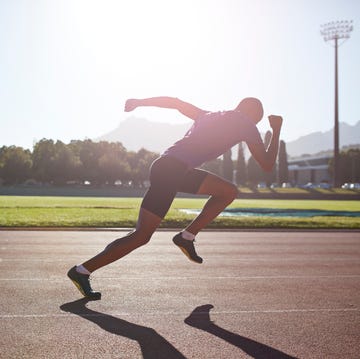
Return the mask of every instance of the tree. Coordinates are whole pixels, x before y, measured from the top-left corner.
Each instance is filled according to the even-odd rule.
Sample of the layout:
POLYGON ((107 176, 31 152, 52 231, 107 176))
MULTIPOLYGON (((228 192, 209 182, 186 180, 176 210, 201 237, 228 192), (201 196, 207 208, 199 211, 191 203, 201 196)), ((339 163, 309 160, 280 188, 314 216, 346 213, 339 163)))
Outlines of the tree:
POLYGON ((101 157, 98 160, 97 166, 99 170, 96 177, 98 183, 103 183, 114 184, 116 180, 120 180, 124 181, 125 179, 129 178, 130 171, 130 167, 127 158, 127 152, 124 146, 120 142, 110 143, 103 141, 97 144, 100 148, 101 157))
POLYGON ((69 146, 58 140, 54 145, 54 156, 52 160, 51 173, 52 181, 57 184, 64 184, 68 181, 78 179, 78 172, 77 170, 80 165, 80 161, 78 157, 74 153, 69 146))
POLYGON ((134 186, 144 187, 144 181, 148 180, 149 174, 149 169, 152 163, 158 156, 158 154, 147 150, 143 148, 136 153, 134 152, 128 154, 128 160, 130 164, 131 168, 131 179, 134 186))
POLYGON ((128 178, 130 172, 130 168, 128 163, 122 159, 117 157, 115 154, 110 153, 106 153, 100 157, 98 165, 100 171, 97 177, 98 183, 109 184, 113 185, 116 180, 120 180, 124 181, 125 178, 128 178))
POLYGON ((52 172, 53 160, 55 155, 54 140, 42 139, 34 145, 32 154, 33 168, 33 172, 36 179, 42 182, 51 182, 53 179, 52 172))
POLYGON ((285 142, 281 139, 279 147, 278 167, 278 180, 279 184, 288 182, 289 175, 288 172, 288 164, 287 157, 286 146, 285 142))
MULTIPOLYGON (((342 151, 339 156, 339 183, 351 183, 360 182, 360 149, 354 149, 354 148, 346 151, 342 151)), ((329 169, 332 174, 333 172, 333 159, 331 159, 329 165, 329 169)))
POLYGON ((33 170, 36 178, 42 182, 48 182, 58 184, 64 184, 70 180, 77 180, 79 173, 78 169, 81 164, 77 155, 72 151, 72 147, 63 143, 62 141, 57 141, 55 144, 53 140, 42 139, 42 140, 35 144, 32 155, 33 161, 33 170))
MULTIPOLYGON (((264 172, 259 165, 253 156, 251 155, 247 163, 247 172, 249 185, 252 187, 256 187, 257 184, 265 181, 264 176, 264 172)), ((267 139, 266 135, 264 139, 267 139)), ((266 147, 266 141, 265 143, 265 149, 266 147)))
POLYGON ((219 158, 203 163, 200 168, 204 170, 208 171, 216 175, 221 176, 222 176, 222 162, 224 162, 220 159, 219 158))
POLYGON ((232 153, 231 149, 228 150, 228 151, 224 153, 223 158, 223 177, 228 180, 231 181, 233 181, 233 170, 232 153))
MULTIPOLYGON (((270 172, 266 172, 262 170, 263 175, 263 179, 269 188, 272 183, 276 182, 276 166, 275 164, 270 172)), ((264 142, 266 150, 269 146, 271 141, 272 135, 273 134, 269 131, 266 131, 264 142)))
POLYGON ((241 185, 245 185, 247 181, 247 171, 244 153, 243 143, 241 141, 238 145, 238 153, 235 170, 236 168, 236 183, 238 186, 241 185))
MULTIPOLYGON (((270 172, 264 171, 253 157, 254 156, 250 156, 247 167, 248 169, 248 179, 251 186, 255 186, 256 184, 261 182, 265 182, 267 186, 276 181, 276 167, 274 166, 270 172)), ((270 143, 272 136, 271 132, 267 131, 265 135, 264 142, 265 149, 267 149, 270 143)))
POLYGON ((263 181, 263 172, 257 162, 252 155, 250 157, 247 163, 247 168, 248 180, 249 184, 251 187, 255 187, 258 183, 263 181))
POLYGON ((113 184, 117 179, 124 183, 125 182, 131 181, 134 186, 143 186, 145 181, 148 177, 149 168, 151 164, 159 154, 143 149, 136 152, 128 152, 124 146, 119 142, 110 143, 105 141, 95 142, 88 140, 84 141, 72 141, 70 144, 75 154, 78 154, 82 165, 81 176, 82 181, 88 180, 92 183, 104 184, 106 183, 113 184))
POLYGON ((81 142, 79 150, 79 157, 82 165, 81 174, 81 181, 89 181, 93 184, 101 182, 101 178, 99 164, 99 160, 104 154, 101 148, 104 141, 98 143, 88 139, 81 142))
POLYGON ((18 184, 23 182, 31 176, 31 169, 32 165, 31 154, 29 150, 25 150, 21 147, 12 146, 8 147, 4 146, 0 150, 0 177, 4 180, 5 184, 18 184))

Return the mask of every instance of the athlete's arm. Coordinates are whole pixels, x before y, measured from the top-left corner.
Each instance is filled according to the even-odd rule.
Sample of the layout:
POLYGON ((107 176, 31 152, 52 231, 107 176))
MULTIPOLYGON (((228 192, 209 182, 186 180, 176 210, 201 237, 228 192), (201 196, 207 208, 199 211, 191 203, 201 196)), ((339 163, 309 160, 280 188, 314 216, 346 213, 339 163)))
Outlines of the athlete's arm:
POLYGON ((154 98, 138 99, 128 99, 125 104, 125 111, 129 112, 140 106, 151 106, 163 108, 174 109, 178 110, 181 113, 194 121, 202 115, 206 113, 207 111, 202 110, 191 104, 183 101, 177 98, 169 97, 152 97, 154 98))
POLYGON ((271 140, 269 145, 266 150, 263 144, 253 144, 249 143, 248 146, 250 151, 252 155, 259 164, 264 171, 270 172, 275 164, 278 152, 280 133, 281 128, 282 124, 282 117, 280 116, 271 115, 269 118, 269 122, 271 127, 273 131, 271 140))

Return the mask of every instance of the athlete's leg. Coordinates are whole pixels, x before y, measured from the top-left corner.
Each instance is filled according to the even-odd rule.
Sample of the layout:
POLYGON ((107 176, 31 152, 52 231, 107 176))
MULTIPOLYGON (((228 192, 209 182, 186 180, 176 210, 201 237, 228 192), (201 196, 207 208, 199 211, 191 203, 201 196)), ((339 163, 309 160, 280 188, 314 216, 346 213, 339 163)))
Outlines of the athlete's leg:
POLYGON ((112 242, 99 254, 82 264, 90 273, 104 266, 117 260, 126 255, 135 249, 147 243, 161 222, 162 218, 141 207, 136 228, 134 231, 121 238, 117 239, 112 242))
POLYGON ((109 244, 103 251, 80 266, 75 266, 68 271, 68 276, 83 295, 88 298, 97 300, 101 298, 101 293, 93 291, 90 284, 89 277, 90 273, 124 256, 140 246, 146 243, 150 240, 151 236, 156 229, 160 222, 162 217, 156 215, 141 207, 137 225, 135 230, 124 237, 116 240, 109 244))
POLYGON ((99 254, 82 264, 85 269, 91 272, 119 259, 139 247, 147 243, 155 231, 166 214, 176 194, 177 183, 182 177, 186 168, 183 164, 179 164, 173 160, 168 158, 159 158, 152 164, 150 172, 150 179, 151 185, 142 202, 137 224, 136 229, 124 237, 117 239, 111 243, 99 254))
POLYGON ((189 259, 197 263, 202 263, 203 261, 201 257, 197 255, 194 245, 195 235, 209 223, 229 204, 233 201, 237 194, 237 189, 235 185, 215 175, 205 171, 197 169, 193 169, 186 174, 179 188, 180 191, 190 193, 205 194, 212 195, 209 199, 200 214, 181 232, 176 235, 173 239, 173 241, 189 259))
POLYGON ((185 229, 187 231, 195 235, 220 214, 236 197, 238 192, 237 187, 233 183, 229 182, 222 178, 210 173, 204 178, 204 179, 197 192, 197 194, 207 194, 211 196, 200 213, 185 229))
POLYGON ((175 163, 171 159, 159 158, 152 164, 150 174, 150 181, 151 185, 144 197, 139 214, 137 225, 134 231, 123 237, 115 240, 111 243, 101 252, 92 258, 83 263, 79 266, 75 266, 68 271, 68 276, 84 296, 93 299, 101 299, 101 293, 93 291, 90 285, 89 278, 90 273, 106 265, 115 261, 128 254, 135 249, 147 243, 155 231, 166 214, 175 196, 178 183, 185 174, 186 166, 175 163))

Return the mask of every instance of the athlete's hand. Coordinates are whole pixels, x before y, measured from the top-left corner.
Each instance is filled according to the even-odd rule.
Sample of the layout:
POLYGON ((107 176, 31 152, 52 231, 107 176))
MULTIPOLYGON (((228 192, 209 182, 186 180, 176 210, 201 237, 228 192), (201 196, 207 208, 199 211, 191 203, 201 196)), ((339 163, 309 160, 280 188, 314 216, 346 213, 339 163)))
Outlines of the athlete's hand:
POLYGON ((269 121, 270 125, 270 126, 273 130, 274 131, 280 131, 282 124, 283 119, 281 118, 283 117, 275 115, 272 115, 268 116, 269 121))
POLYGON ((125 106, 124 111, 127 112, 133 111, 134 109, 138 107, 138 100, 136 99, 128 99, 125 104, 125 106))

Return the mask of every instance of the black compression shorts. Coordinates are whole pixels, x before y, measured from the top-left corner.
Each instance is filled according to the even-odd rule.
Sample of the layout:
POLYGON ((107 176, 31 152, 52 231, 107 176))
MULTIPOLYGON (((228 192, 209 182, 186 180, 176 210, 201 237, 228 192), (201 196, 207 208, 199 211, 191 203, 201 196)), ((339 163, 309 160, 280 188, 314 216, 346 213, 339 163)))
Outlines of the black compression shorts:
POLYGON ((179 160, 169 156, 161 156, 152 163, 150 170, 150 186, 143 199, 141 207, 162 218, 164 218, 170 207, 177 192, 182 192, 196 194, 208 173, 204 170, 188 168, 186 164, 179 160))

